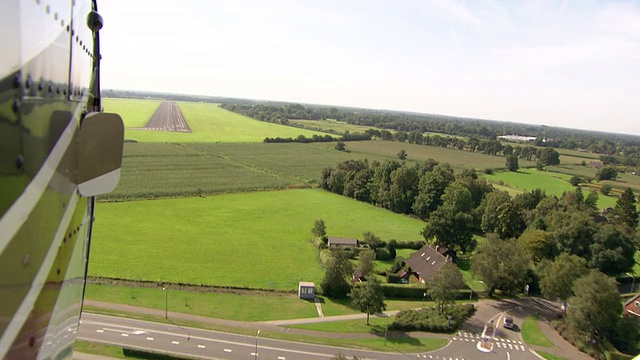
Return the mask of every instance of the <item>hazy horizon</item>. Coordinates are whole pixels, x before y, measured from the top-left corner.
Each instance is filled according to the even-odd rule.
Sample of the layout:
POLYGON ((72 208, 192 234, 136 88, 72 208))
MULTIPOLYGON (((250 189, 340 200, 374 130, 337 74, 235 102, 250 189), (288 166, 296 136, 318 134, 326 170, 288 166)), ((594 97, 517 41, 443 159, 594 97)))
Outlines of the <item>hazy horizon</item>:
POLYGON ((640 86, 640 3, 629 1, 504 2, 489 0, 466 3, 462 1, 409 1, 396 4, 378 1, 328 2, 298 2, 282 0, 266 3, 250 1, 200 3, 192 0, 154 2, 154 6, 111 0, 98 4, 106 23, 101 33, 102 51, 102 83, 104 89, 150 91, 401 111, 618 133, 640 135, 640 106, 637 99, 640 86))

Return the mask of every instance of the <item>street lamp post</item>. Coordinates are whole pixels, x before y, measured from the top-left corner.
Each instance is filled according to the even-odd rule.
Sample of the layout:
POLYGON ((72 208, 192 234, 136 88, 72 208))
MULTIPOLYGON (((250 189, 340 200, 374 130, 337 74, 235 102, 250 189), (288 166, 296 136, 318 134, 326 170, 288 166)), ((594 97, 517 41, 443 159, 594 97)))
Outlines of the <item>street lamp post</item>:
POLYGON ((162 289, 165 294, 165 319, 168 319, 168 291, 164 286, 162 289))
POLYGON ((627 272, 626 275, 630 276, 632 279, 631 293, 635 292, 635 276, 627 272))
POLYGON ((261 330, 257 330, 255 345, 254 359, 257 359, 258 355, 258 342, 260 331, 261 330))

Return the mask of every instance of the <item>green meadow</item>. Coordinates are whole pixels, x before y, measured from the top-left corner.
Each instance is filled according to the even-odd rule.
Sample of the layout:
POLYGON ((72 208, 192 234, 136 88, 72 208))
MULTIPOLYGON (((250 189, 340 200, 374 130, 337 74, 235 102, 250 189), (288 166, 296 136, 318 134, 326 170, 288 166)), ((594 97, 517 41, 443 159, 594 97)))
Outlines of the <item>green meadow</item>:
POLYGON ((267 137, 295 138, 299 135, 310 137, 315 134, 324 135, 324 133, 303 129, 258 121, 220 108, 217 104, 188 102, 177 102, 184 117, 193 133, 185 133, 132 129, 135 128, 144 127, 157 108, 160 101, 154 100, 112 99, 105 99, 104 110, 120 114, 125 123, 125 139, 141 142, 168 142, 179 143, 202 142, 261 142, 267 137))
POLYGON ((232 194, 209 197, 199 197, 131 202, 98 203, 89 275, 126 279, 284 290, 296 290, 298 281, 320 281, 323 274, 317 251, 310 242, 310 231, 316 219, 324 219, 329 236, 362 238, 363 232, 370 231, 387 240, 393 238, 400 241, 421 240, 420 230, 425 226, 422 221, 389 212, 371 205, 316 189, 293 190, 232 194))
MULTIPOLYGON (((568 182, 572 175, 547 171, 541 171, 534 169, 521 169, 514 172, 505 171, 496 173, 491 175, 485 174, 485 178, 490 181, 521 192, 533 190, 537 188, 543 189, 547 194, 560 196, 565 192, 570 192, 576 189, 568 182)), ((615 197, 598 194, 598 207, 602 209, 607 207, 614 206, 617 200, 615 197)), ((583 190, 586 197, 589 190, 583 190)))

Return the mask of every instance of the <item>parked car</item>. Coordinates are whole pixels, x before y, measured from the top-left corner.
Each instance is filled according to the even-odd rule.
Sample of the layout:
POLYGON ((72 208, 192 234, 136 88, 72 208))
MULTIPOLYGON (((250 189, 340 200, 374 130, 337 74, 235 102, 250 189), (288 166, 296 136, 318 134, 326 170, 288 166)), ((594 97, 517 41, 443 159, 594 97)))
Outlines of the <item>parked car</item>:
POLYGON ((506 317, 504 318, 503 327, 509 329, 513 329, 514 326, 513 319, 512 317, 506 317))

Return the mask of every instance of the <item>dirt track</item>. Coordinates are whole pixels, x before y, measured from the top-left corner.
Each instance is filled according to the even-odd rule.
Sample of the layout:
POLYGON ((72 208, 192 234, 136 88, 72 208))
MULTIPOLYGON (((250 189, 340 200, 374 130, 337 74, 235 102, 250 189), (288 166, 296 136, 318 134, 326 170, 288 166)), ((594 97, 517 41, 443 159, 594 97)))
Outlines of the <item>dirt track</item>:
POLYGON ((149 121, 144 129, 149 130, 163 131, 178 132, 191 133, 191 130, 183 116, 177 104, 178 103, 164 101, 159 106, 149 121))

